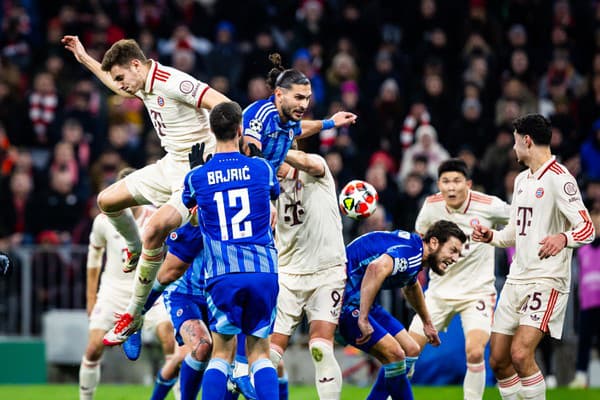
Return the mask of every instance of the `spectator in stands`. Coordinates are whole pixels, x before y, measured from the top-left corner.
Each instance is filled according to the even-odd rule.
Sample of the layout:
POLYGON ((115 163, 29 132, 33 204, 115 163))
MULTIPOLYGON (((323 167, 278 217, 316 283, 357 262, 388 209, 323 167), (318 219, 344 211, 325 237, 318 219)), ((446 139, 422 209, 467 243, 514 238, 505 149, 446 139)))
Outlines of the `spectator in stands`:
POLYGON ((582 171, 583 175, 589 179, 596 180, 600 180, 600 118, 593 123, 592 132, 587 140, 583 144, 580 151, 582 171))
POLYGON ((438 167, 441 162, 449 158, 449 153, 440 144, 437 139, 437 132, 435 128, 430 125, 421 125, 416 131, 416 143, 410 147, 404 152, 402 164, 400 170, 400 178, 403 180, 413 169, 414 157, 417 155, 424 155, 427 159, 427 166, 429 175, 435 176, 438 167))

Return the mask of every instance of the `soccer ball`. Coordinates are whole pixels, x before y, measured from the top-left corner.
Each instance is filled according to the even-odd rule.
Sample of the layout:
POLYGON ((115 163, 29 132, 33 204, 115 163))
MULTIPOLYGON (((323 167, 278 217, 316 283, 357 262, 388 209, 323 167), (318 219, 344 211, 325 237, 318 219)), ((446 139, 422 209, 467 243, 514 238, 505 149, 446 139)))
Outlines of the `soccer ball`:
POLYGON ((374 187, 366 181, 358 180, 352 180, 343 187, 339 195, 339 204, 342 214, 354 219, 364 219, 372 215, 376 210, 378 198, 378 194, 374 187))

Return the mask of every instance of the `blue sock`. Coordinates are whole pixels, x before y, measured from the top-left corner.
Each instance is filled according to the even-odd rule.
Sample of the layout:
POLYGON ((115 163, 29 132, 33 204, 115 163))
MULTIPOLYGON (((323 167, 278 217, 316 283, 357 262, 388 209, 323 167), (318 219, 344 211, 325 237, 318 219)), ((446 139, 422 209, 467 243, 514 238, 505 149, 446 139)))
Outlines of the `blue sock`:
POLYGON ((288 400, 289 394, 288 383, 288 379, 287 374, 282 377, 279 377, 278 380, 279 396, 279 400, 288 400))
POLYGON ((414 400, 413 396, 411 386, 406 374, 406 365, 405 360, 400 361, 383 365, 385 376, 385 386, 388 392, 391 396, 393 400, 399 399, 406 400, 414 400))
POLYGON ((385 371, 382 366, 379 371, 377 378, 366 400, 386 400, 389 394, 385 386, 385 371))
POLYGON ((188 353, 181 365, 180 376, 181 400, 195 400, 200 390, 203 376, 207 363, 196 360, 188 353))
POLYGON ((152 308, 153 305, 163 292, 169 285, 161 285, 156 279, 153 284, 152 288, 146 301, 143 307, 142 312, 143 315, 152 308))
MULTIPOLYGON (((407 378, 408 377, 410 380, 412 377, 411 370, 417 361, 418 359, 418 357, 407 357, 409 356, 405 357, 407 378)), ((414 373, 414 369, 412 372, 414 373)))
POLYGON ((161 371, 159 371, 156 378, 154 387, 152 395, 150 400, 161 400, 165 399, 168 393, 173 386, 176 382, 178 378, 174 378, 170 380, 165 380, 161 375, 161 371))
POLYGON ((246 355, 245 345, 246 339, 246 335, 242 333, 241 333, 237 335, 237 346, 235 360, 241 363, 249 364, 246 355))
POLYGON ((257 360, 251 365, 250 370, 254 379, 254 385, 258 400, 267 399, 275 399, 279 398, 279 394, 277 373, 271 361, 265 357, 257 360))
POLYGON ((225 397, 227 390, 227 378, 231 373, 231 366, 226 360, 219 358, 212 358, 209 362, 204 374, 204 378, 202 382, 202 400, 207 400, 222 399, 225 397))

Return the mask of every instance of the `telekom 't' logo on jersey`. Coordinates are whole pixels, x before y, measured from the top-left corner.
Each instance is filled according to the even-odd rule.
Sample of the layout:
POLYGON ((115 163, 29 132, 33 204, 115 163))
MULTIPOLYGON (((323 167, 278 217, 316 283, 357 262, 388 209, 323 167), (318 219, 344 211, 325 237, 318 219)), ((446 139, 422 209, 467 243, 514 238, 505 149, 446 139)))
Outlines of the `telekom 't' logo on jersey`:
POLYGON ((521 227, 520 236, 526 236, 526 230, 531 224, 533 209, 530 207, 518 207, 517 212, 517 216, 516 225, 521 227))

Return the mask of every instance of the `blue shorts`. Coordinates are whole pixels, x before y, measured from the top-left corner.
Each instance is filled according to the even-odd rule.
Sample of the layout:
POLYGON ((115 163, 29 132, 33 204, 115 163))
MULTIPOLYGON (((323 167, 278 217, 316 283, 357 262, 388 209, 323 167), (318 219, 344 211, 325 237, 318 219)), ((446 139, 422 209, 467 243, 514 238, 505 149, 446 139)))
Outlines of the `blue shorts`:
POLYGON ((208 303, 210 330, 225 335, 234 335, 240 333, 266 339, 272 332, 276 315, 277 297, 279 290, 277 273, 267 273, 255 272, 253 273, 230 273, 211 278, 206 281, 206 299, 208 303))
POLYGON ((175 291, 170 291, 167 289, 163 295, 165 306, 170 315, 171 320, 174 327, 175 337, 180 346, 184 344, 183 339, 180 334, 180 330, 183 323, 189 320, 201 320, 208 326, 208 310, 206 301, 204 297, 179 293, 175 291))
POLYGON ((348 306, 343 308, 339 320, 339 332, 345 342, 368 353, 373 346, 378 342, 387 334, 395 336, 401 331, 405 329, 402 323, 395 318, 380 305, 377 304, 372 307, 369 313, 369 321, 372 326, 374 331, 371 337, 367 342, 360 345, 356 344, 356 340, 362 336, 362 334, 358 325, 359 310, 359 306, 348 306))
POLYGON ((203 241, 201 228, 194 226, 189 223, 170 233, 166 239, 166 243, 169 248, 168 251, 186 263, 191 264, 196 256, 203 250, 203 241))

